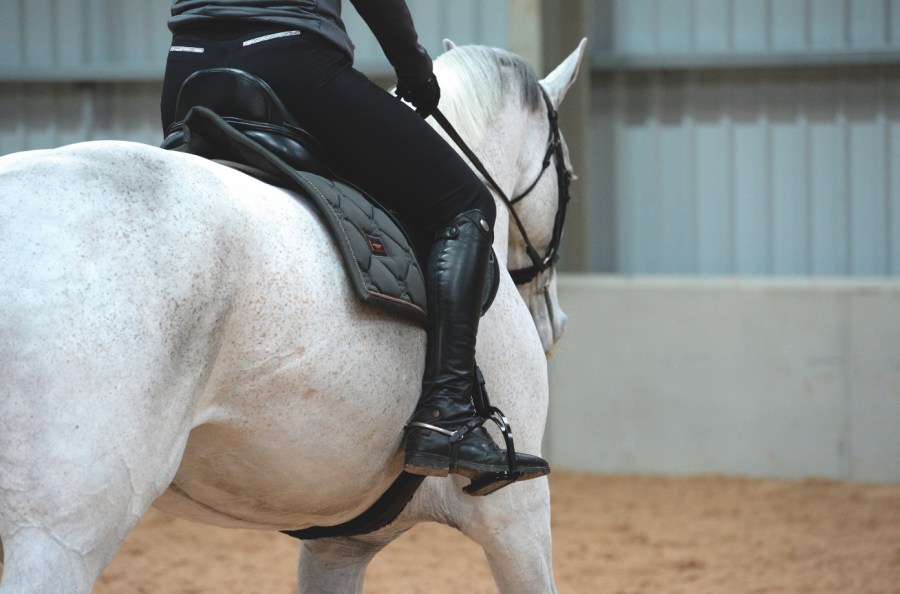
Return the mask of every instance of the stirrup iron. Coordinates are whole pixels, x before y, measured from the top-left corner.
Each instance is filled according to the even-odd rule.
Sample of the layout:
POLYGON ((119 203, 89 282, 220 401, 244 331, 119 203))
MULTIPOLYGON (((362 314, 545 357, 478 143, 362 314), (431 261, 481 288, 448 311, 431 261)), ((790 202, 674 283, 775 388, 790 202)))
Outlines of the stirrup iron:
POLYGON ((517 468, 516 455, 511 427, 504 413, 499 409, 491 405, 488 397, 484 377, 476 363, 475 368, 476 383, 473 398, 476 412, 482 419, 482 423, 487 420, 493 421, 498 427, 505 441, 508 465, 508 470, 502 472, 490 473, 479 479, 472 480, 469 485, 462 489, 468 494, 475 496, 482 496, 490 494, 519 480, 523 473, 517 468))

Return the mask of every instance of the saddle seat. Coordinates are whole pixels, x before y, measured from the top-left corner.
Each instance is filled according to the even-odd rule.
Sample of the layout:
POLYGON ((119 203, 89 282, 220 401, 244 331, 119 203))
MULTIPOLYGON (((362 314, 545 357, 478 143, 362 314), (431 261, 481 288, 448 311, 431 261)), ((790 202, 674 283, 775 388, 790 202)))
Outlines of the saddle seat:
MULTIPOLYGON (((206 107, 217 114, 235 128, 296 170, 311 172, 324 177, 334 177, 333 173, 323 160, 324 149, 312 135, 303 130, 269 85, 263 80, 245 71, 233 68, 215 68, 196 72, 186 79, 179 93, 176 104, 175 122, 167 129, 162 149, 177 150, 186 144, 184 121, 192 108, 198 106, 206 107)), ((209 147, 210 152, 214 152, 214 147, 209 147)))

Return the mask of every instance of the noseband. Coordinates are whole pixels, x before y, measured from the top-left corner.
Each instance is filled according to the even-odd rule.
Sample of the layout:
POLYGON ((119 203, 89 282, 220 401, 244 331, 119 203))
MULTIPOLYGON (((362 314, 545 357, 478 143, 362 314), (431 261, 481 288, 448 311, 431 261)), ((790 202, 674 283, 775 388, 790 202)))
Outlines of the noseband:
POLYGON ((536 179, 519 195, 509 199, 489 173, 475 154, 467 145, 440 111, 436 110, 432 115, 439 124, 464 153, 497 193, 508 209, 524 241, 527 254, 532 262, 531 266, 509 271, 515 284, 522 285, 531 282, 541 273, 556 264, 564 225, 567 207, 570 197, 569 189, 572 177, 565 165, 561 137, 558 125, 558 115, 545 89, 539 85, 547 109, 549 122, 549 136, 541 170, 536 179), (558 206, 550 243, 546 252, 542 257, 537 251, 530 240, 520 218, 512 206, 525 198, 537 185, 550 164, 552 159, 555 163, 558 185, 558 206))

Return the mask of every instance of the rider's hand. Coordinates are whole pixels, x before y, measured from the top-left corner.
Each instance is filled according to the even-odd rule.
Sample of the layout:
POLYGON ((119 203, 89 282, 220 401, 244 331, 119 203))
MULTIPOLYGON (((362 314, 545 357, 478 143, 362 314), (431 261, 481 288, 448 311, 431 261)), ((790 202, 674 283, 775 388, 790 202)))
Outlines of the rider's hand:
POLYGON ((405 84, 403 80, 399 81, 396 90, 397 96, 412 104, 416 108, 416 112, 424 118, 429 117, 436 109, 438 105, 440 97, 440 88, 436 78, 433 74, 426 82, 413 85, 405 84))

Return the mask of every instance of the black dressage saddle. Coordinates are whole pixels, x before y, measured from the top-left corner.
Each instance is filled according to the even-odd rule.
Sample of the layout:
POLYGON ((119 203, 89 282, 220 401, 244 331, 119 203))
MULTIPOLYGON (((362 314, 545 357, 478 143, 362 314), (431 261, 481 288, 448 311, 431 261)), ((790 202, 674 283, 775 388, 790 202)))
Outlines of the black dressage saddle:
MULTIPOLYGON (((186 145, 184 122, 192 108, 202 106, 217 114, 249 138, 295 169, 309 172, 326 177, 335 177, 321 156, 324 152, 319 143, 312 135, 302 129, 271 88, 265 81, 244 71, 231 68, 217 68, 196 72, 185 81, 177 99, 175 122, 168 128, 162 149, 177 149, 186 145)), ((226 147, 211 145, 203 148, 213 154, 218 152, 227 156, 230 152, 226 147)))
MULTIPOLYGON (((427 307, 422 269, 407 235, 396 217, 365 192, 337 176, 325 161, 320 143, 302 128, 265 81, 245 71, 231 68, 216 68, 196 72, 184 82, 177 101, 175 122, 169 126, 162 148, 186 152, 222 162, 271 183, 299 192, 316 205, 339 247, 351 284, 362 301, 394 311, 424 326, 427 317, 427 307)), ((499 267, 493 254, 481 311, 487 311, 499 288, 499 267)))
POLYGON ((197 71, 184 82, 177 101, 176 120, 168 129, 162 148, 190 153, 221 162, 265 181, 294 191, 315 205, 342 254, 349 281, 362 301, 400 314, 422 325, 427 319, 424 280, 421 268, 407 235, 393 215, 360 189, 341 179, 325 164, 319 142, 301 128, 267 83, 244 71, 228 68, 197 71))

